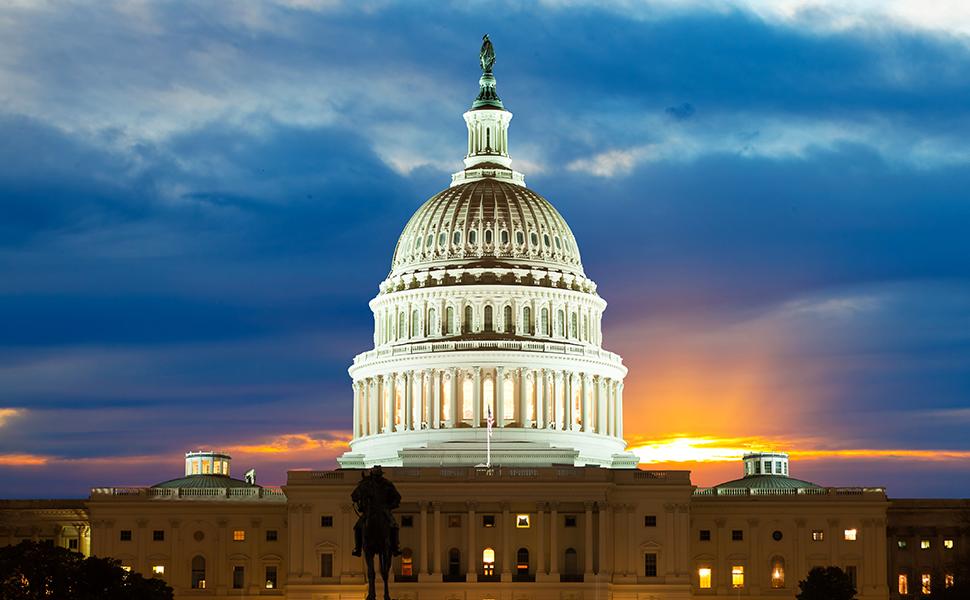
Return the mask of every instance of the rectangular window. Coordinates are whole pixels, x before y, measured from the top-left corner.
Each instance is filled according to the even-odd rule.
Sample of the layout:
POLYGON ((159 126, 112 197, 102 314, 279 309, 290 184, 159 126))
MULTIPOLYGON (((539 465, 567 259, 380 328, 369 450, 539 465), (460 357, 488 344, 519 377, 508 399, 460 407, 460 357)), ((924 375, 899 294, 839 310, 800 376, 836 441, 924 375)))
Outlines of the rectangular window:
POLYGON ((955 579, 953 574, 949 573, 944 575, 944 585, 947 589, 952 587, 955 583, 955 579))
POLYGON ((457 528, 461 527, 461 515, 448 515, 448 528, 457 528))
POLYGON ((908 586, 908 574, 898 574, 898 591, 899 595, 909 595, 908 586))
POLYGON ((482 526, 486 528, 493 528, 495 525, 495 515, 482 515, 482 526))
POLYGON ((403 515, 401 518, 401 528, 413 528, 414 519, 413 515, 403 515))
POLYGON ((710 541, 711 539, 711 531, 709 530, 703 529, 699 531, 699 540, 702 541, 710 541))
POLYGON ((707 567, 702 567, 698 569, 698 576, 699 588, 704 589, 711 589, 712 572, 711 568, 707 567))
POLYGON ((163 565, 156 565, 152 566, 152 573, 155 574, 162 575, 165 573, 165 569, 163 565))
POLYGON ((645 553, 645 558, 644 567, 645 565, 644 575, 647 577, 657 577, 657 553, 645 553))
POLYGON ((265 589, 276 589, 278 586, 277 566, 267 566, 265 569, 264 585, 265 589))
POLYGON ((333 527, 333 515, 322 515, 320 521, 320 526, 327 528, 333 527))
POLYGON ((274 542, 278 540, 278 530, 266 530, 265 534, 265 538, 267 542, 274 542))
POLYGON ((906 549, 908 545, 907 541, 903 539, 899 539, 898 541, 897 539, 897 545, 899 549, 906 549))
POLYGON ((922 539, 920 542, 920 548, 924 550, 928 549, 931 547, 930 540, 926 539, 922 539))
POLYGON ((857 587, 857 566, 846 566, 845 571, 853 587, 857 587))
POLYGON ((657 527, 657 517, 654 515, 644 515, 644 527, 657 527))
POLYGON ((245 531, 243 530, 234 530, 233 533, 233 541, 245 541, 245 531))
POLYGON ((233 589, 242 589, 244 586, 244 576, 245 574, 244 567, 239 565, 233 566, 233 572, 232 585, 233 589))
POLYGON ((732 541, 743 541, 743 530, 732 530, 732 541))
POLYGON ((153 530, 153 538, 152 536, 153 541, 164 541, 165 538, 163 530, 153 530))
POLYGON ((949 550, 954 548, 954 540, 952 539, 944 539, 943 544, 944 548, 949 550))
POLYGON ((824 541, 824 531, 822 530, 816 529, 812 531, 812 541, 817 542, 824 541))
POLYGON ((130 530, 120 530, 120 541, 131 541, 132 539, 132 531, 130 530))
POLYGON ((517 514, 516 517, 516 528, 530 528, 530 514, 517 514))
POLYGON ((925 595, 929 595, 931 592, 931 575, 928 573, 922 573, 921 576, 921 594, 925 595))
POLYGON ((744 588, 744 567, 740 565, 733 565, 732 568, 732 588, 744 588))
POLYGON ((858 533, 856 529, 844 529, 844 540, 849 541, 856 541, 858 533))
POLYGON ((79 546, 79 541, 77 538, 73 538, 68 541, 68 548, 71 550, 77 550, 79 546))
POLYGON ((321 577, 328 578, 333 576, 333 553, 322 553, 321 556, 321 577))
POLYGON ((574 515, 564 515, 564 527, 570 528, 577 527, 577 517, 574 515))

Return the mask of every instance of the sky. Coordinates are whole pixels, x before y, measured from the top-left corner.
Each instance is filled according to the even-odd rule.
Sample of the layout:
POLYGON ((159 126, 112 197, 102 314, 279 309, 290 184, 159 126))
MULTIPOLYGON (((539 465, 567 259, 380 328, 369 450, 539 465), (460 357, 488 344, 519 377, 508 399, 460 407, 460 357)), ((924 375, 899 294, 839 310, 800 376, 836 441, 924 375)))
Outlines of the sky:
POLYGON ((254 466, 260 483, 283 484, 287 469, 328 469, 347 448, 351 425, 350 361, 373 345, 369 302, 387 273, 396 239, 410 215, 460 168, 466 142, 462 115, 477 93, 479 44, 486 31, 495 45, 497 90, 511 112, 510 154, 531 188, 554 202, 577 236, 586 271, 609 304, 604 321, 604 347, 622 355, 629 369, 624 392, 626 437, 646 468, 688 469, 701 487, 741 476, 740 455, 753 448, 790 451, 792 476, 831 486, 886 486, 890 497, 970 497, 970 6, 963 2, 790 0, 588 2, 583 0, 436 2, 269 0, 240 3, 12 0, 0 10, 0 497, 83 497, 95 486, 148 485, 181 475, 184 451, 209 447, 231 452, 235 474, 254 466))

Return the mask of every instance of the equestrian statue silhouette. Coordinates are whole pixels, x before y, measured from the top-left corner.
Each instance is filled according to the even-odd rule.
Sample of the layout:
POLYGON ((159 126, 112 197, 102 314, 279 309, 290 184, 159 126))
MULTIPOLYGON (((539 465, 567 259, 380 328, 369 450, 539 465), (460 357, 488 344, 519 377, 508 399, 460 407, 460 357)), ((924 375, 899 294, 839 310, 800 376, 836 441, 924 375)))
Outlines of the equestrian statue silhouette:
POLYGON ((393 484, 383 476, 383 472, 381 466, 374 466, 369 473, 362 473, 361 480, 352 493, 352 501, 359 516, 354 528, 355 542, 354 556, 363 556, 367 566, 368 586, 367 600, 376 600, 376 575, 373 557, 378 556, 380 570, 384 584, 384 600, 391 600, 388 583, 392 557, 401 554, 399 546, 399 529, 391 511, 400 506, 401 497, 393 484))

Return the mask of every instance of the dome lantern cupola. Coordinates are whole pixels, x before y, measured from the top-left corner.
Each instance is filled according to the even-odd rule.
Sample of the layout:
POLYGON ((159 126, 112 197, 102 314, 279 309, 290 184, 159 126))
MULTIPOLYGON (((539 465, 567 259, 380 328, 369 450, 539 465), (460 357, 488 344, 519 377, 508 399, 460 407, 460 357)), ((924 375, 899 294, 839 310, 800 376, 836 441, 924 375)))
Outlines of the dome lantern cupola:
POLYGON ((789 455, 784 452, 754 452, 743 455, 744 471, 744 477, 766 475, 771 475, 788 476, 789 455))
POLYGON ((480 52, 480 65, 482 69, 482 75, 479 81, 480 90, 469 111, 465 112, 463 116, 466 123, 468 135, 467 153, 464 159, 465 169, 452 175, 452 186, 458 185, 488 177, 500 178, 524 187, 524 174, 511 170, 511 159, 508 152, 508 127, 513 115, 505 108, 496 91, 496 81, 492 71, 495 60, 494 47, 486 34, 480 52))
POLYGON ((206 451, 194 451, 186 452, 185 457, 185 476, 198 475, 219 475, 230 476, 230 467, 231 459, 230 455, 220 452, 204 450, 206 451))

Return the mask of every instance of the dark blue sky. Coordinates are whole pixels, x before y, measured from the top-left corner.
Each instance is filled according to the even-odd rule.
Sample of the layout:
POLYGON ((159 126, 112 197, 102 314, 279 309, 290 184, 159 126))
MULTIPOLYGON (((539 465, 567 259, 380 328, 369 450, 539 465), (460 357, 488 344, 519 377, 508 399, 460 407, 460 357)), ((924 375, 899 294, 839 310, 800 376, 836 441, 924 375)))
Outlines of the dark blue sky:
POLYGON ((91 485, 153 483, 179 474, 183 451, 208 446, 233 451, 237 470, 256 464, 265 483, 283 483, 286 468, 326 468, 345 447, 352 398, 346 367, 372 343, 368 301, 387 272, 395 241, 410 214, 459 168, 466 141, 461 115, 477 93, 477 48, 486 30, 496 45, 498 91, 513 114, 510 142, 515 167, 565 215, 579 240, 586 270, 609 303, 604 343, 630 366, 625 399, 628 437, 646 459, 666 465, 673 455, 703 485, 736 475, 738 448, 767 447, 794 451, 792 473, 829 485, 886 485, 895 496, 970 496, 970 10, 897 0, 847 9, 836 2, 740 2, 732 10, 708 1, 621 3, 607 10, 585 2, 416 4, 293 1, 201 4, 83 2, 65 5, 19 0, 0 9, 0 467, 6 496, 82 496, 91 485))

